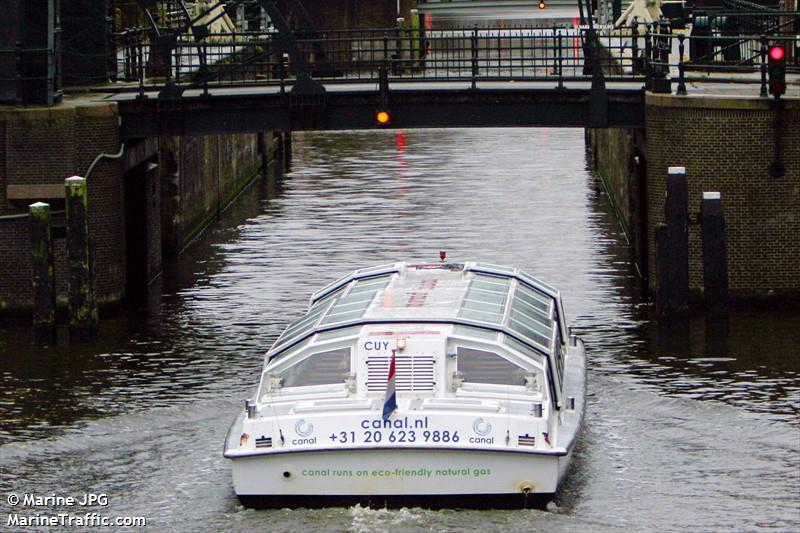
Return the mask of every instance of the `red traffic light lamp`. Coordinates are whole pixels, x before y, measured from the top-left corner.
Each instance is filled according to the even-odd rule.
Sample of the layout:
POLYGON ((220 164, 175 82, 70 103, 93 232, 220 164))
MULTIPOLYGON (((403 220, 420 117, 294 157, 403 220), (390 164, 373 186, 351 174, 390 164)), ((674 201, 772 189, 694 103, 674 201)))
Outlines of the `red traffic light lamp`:
POLYGON ((545 1, 544 0, 540 0, 538 3, 538 8, 542 10, 545 9, 546 9, 547 5, 545 1))
POLYGON ((786 90, 786 83, 785 76, 786 72, 785 55, 785 50, 782 46, 774 45, 768 49, 768 78, 769 92, 777 98, 784 94, 786 90))

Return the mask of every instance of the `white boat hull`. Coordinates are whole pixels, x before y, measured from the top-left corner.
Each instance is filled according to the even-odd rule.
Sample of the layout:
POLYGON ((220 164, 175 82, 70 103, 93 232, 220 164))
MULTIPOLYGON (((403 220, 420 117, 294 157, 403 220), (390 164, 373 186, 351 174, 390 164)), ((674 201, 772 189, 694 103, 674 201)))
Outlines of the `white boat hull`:
POLYGON ((234 489, 247 507, 317 507, 360 504, 374 507, 418 506, 430 508, 504 508, 543 507, 555 494, 568 467, 581 425, 585 402, 585 357, 582 343, 568 329, 558 291, 513 268, 475 263, 399 263, 359 270, 314 293, 308 313, 288 327, 268 352, 259 388, 229 429, 224 454, 232 460, 234 489))
POLYGON ((569 456, 518 452, 497 452, 459 449, 396 449, 346 450, 267 454, 236 458, 233 462, 233 480, 236 493, 245 506, 264 508, 291 506, 314 507, 361 504, 380 507, 412 506, 417 505, 426 507, 501 508, 542 507, 552 498, 569 462, 569 456))

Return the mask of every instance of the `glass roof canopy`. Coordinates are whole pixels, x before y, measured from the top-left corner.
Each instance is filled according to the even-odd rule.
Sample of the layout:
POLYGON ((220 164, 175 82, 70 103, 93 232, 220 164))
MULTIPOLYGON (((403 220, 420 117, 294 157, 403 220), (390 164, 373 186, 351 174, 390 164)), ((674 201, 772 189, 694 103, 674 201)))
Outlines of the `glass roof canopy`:
POLYGON ((523 346, 543 357, 551 356, 567 336, 559 292, 517 269, 482 263, 450 264, 439 263, 420 265, 398 263, 358 270, 332 283, 313 295, 308 313, 290 325, 277 340, 267 354, 272 359, 315 334, 342 328, 375 323, 450 323, 474 327, 493 333, 502 332, 511 347, 523 346), (431 271, 431 279, 435 279, 437 271, 442 276, 456 277, 464 282, 464 295, 458 306, 454 306, 452 316, 447 318, 426 316, 425 307, 421 306, 413 319, 398 319, 370 317, 369 309, 374 299, 391 285, 393 289, 401 283, 399 273, 406 271, 431 271))

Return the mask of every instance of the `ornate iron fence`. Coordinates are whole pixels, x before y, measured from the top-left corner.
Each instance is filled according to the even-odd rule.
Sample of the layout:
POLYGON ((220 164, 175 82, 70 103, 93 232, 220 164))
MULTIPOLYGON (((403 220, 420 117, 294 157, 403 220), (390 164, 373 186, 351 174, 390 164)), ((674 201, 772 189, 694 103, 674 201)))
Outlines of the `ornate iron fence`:
POLYGON ((649 88, 658 87, 659 80, 684 77, 687 71, 708 73, 753 74, 745 80, 757 84, 766 64, 765 47, 773 43, 785 43, 789 72, 800 71, 798 59, 798 35, 784 33, 796 20, 779 13, 778 26, 770 26, 768 34, 737 35, 673 33, 665 20, 655 24, 638 24, 619 30, 566 27, 466 28, 433 31, 414 28, 365 29, 341 31, 294 32, 290 47, 285 36, 273 31, 177 36, 171 41, 142 30, 120 34, 118 42, 125 43, 118 53, 120 78, 140 81, 140 87, 164 85, 176 88, 177 94, 188 89, 265 84, 290 84, 299 79, 310 77, 325 83, 367 82, 373 83, 415 81, 468 81, 474 86, 480 82, 552 81, 560 88, 567 82, 596 80, 595 65, 605 81, 646 83, 649 88))

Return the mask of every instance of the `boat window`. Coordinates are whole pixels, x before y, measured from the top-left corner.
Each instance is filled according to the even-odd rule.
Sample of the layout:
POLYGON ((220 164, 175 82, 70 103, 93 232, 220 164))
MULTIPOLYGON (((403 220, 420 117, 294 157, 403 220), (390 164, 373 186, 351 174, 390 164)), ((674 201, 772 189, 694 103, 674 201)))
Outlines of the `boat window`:
POLYGON ((328 315, 323 321, 320 325, 325 325, 337 323, 346 322, 353 320, 357 320, 361 318, 364 313, 364 309, 360 309, 353 311, 349 312, 335 313, 328 315))
POLYGON ((311 342, 310 337, 290 347, 287 343, 283 348, 279 348, 276 352, 273 347, 269 352, 269 360, 271 361, 278 358, 281 358, 288 354, 295 353, 299 352, 311 342))
POLYGON ((453 328, 453 334, 463 336, 495 341, 498 333, 492 331, 473 327, 458 325, 453 328))
POLYGON ((493 324, 500 324, 503 318, 504 306, 509 285, 508 280, 486 276, 475 275, 471 281, 465 296, 458 317, 465 318, 493 324))
POLYGON ((544 352, 549 352, 554 324, 551 316, 552 304, 552 298, 538 291, 518 283, 515 289, 511 303, 507 326, 510 330, 544 352))
POLYGON ((358 335, 361 329, 361 326, 357 326, 353 327, 347 327, 319 333, 316 338, 316 342, 321 342, 329 340, 358 335))
POLYGON ((528 285, 544 292, 548 293, 552 296, 555 296, 558 292, 555 288, 531 276, 525 272, 519 271, 517 275, 518 278, 528 285))
POLYGON ((541 362, 543 355, 541 352, 523 343, 518 341, 512 337, 508 335, 504 335, 502 342, 506 345, 515 350, 540 362, 541 362))
POLYGON ((481 289, 477 283, 472 286, 472 296, 478 301, 499 305, 502 305, 505 301, 507 292, 503 291, 481 289))
POLYGON ((522 323, 548 340, 552 334, 553 324, 550 320, 544 320, 541 316, 534 313, 526 313, 525 311, 514 305, 509 315, 511 319, 515 320, 522 323))
POLYGON ((540 334, 531 328, 527 323, 518 321, 512 317, 509 321, 508 327, 512 331, 530 340, 534 344, 540 346, 545 350, 549 350, 550 342, 548 338, 540 334))
POLYGON ((385 288, 390 281, 391 276, 387 275, 379 278, 373 278, 358 281, 350 290, 348 294, 338 299, 329 312, 321 321, 319 325, 326 325, 354 320, 361 318, 364 314, 377 293, 385 288))
POLYGON ((475 274, 471 283, 471 287, 474 287, 478 289, 496 292, 504 292, 508 286, 508 281, 507 279, 490 276, 475 274))
POLYGON ((514 295, 515 300, 519 299, 537 310, 549 320, 550 314, 550 307, 552 303, 552 299, 544 294, 535 291, 524 285, 518 285, 514 295))
POLYGON ((330 293, 318 300, 314 301, 313 306, 312 304, 311 310, 315 309, 330 301, 331 299, 336 297, 340 295, 346 287, 342 287, 330 293))
POLYGON ((376 289, 377 288, 382 288, 386 286, 389 276, 380 276, 382 277, 372 278, 365 280, 360 281, 350 290, 349 295, 352 295, 357 293, 376 289))
POLYGON ((357 270, 354 274, 358 277, 362 277, 370 275, 374 275, 386 273, 394 273, 400 271, 394 263, 385 264, 376 266, 357 270))
POLYGON ((343 348, 310 355, 281 373, 283 387, 289 387, 333 384, 343 382, 349 376, 351 367, 350 348, 343 348))
POLYGON ((329 306, 327 305, 322 305, 313 309, 306 315, 292 324, 283 332, 272 348, 287 344, 290 340, 298 338, 310 332, 314 327, 319 318, 329 306))
POLYGON ((563 382, 564 362, 563 358, 564 356, 561 341, 560 331, 559 328, 555 328, 554 340, 553 345, 553 349, 555 356, 556 368, 559 378, 559 382, 563 382))
POLYGON ((351 273, 338 279, 312 295, 311 301, 315 303, 343 290, 353 279, 353 274, 351 273))
POLYGON ((504 385, 525 385, 525 378, 526 370, 501 357, 495 353, 463 347, 459 347, 457 351, 457 368, 464 382, 499 384, 504 385))
POLYGON ((500 265, 496 265, 487 263, 475 263, 474 267, 471 268, 471 270, 482 270, 487 272, 510 276, 514 276, 515 272, 513 268, 508 267, 500 265))

